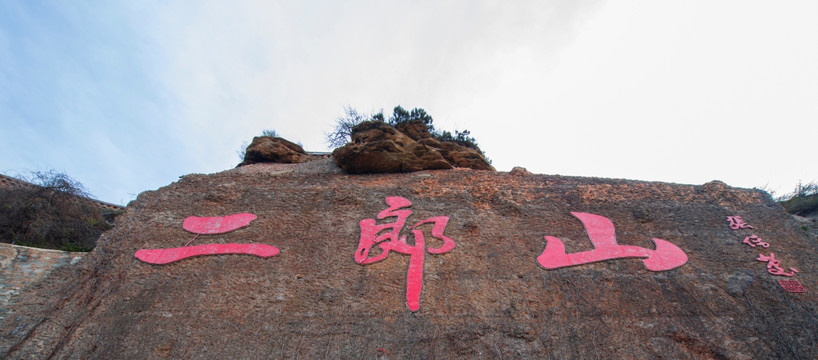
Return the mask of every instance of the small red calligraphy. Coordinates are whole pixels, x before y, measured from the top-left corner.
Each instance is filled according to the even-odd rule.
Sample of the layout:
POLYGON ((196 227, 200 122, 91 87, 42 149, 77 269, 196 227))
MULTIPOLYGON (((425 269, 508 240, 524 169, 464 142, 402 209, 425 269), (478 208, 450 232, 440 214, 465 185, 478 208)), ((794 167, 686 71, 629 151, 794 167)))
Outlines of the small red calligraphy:
POLYGON ((806 288, 797 280, 778 279, 778 284, 788 292, 793 293, 803 293, 807 292, 806 288))
POLYGON ((760 254, 756 261, 768 262, 767 263, 768 272, 774 275, 784 276, 791 277, 798 273, 797 269, 791 267, 789 268, 790 272, 786 272, 781 266, 781 261, 775 258, 775 254, 771 252, 769 256, 767 256, 760 254))
POLYGON ((361 235, 354 258, 357 264, 366 265, 383 260, 393 251, 410 256, 407 274, 407 281, 406 300, 408 308, 413 312, 419 310, 420 302, 420 294, 422 287, 424 256, 427 251, 431 254, 441 254, 451 251, 455 246, 455 242, 450 238, 443 235, 449 219, 449 216, 438 216, 419 221, 409 228, 414 237, 414 245, 409 245, 406 240, 406 236, 400 236, 400 232, 405 225, 407 218, 411 215, 411 210, 405 209, 413 204, 407 199, 402 197, 388 197, 384 200, 389 207, 377 214, 377 219, 381 220, 391 217, 397 218, 393 223, 382 224, 378 225, 375 219, 364 219, 360 221, 361 235), (416 227, 424 224, 433 224, 431 233, 434 238, 442 240, 443 244, 439 247, 427 249, 423 232, 416 227), (379 254, 369 257, 374 244, 381 250, 379 254))
POLYGON ((656 246, 655 250, 634 246, 620 245, 616 242, 614 225, 608 218, 594 214, 573 212, 571 214, 582 222, 591 241, 594 246, 594 250, 566 254, 564 243, 560 239, 550 236, 544 236, 547 242, 546 247, 537 259, 540 265, 549 270, 607 260, 632 257, 643 258, 642 262, 649 271, 664 271, 678 267, 686 263, 688 259, 685 253, 673 243, 657 238, 652 239, 656 246))
POLYGON ((753 229, 754 227, 748 224, 739 216, 728 216, 727 219, 730 228, 734 230, 742 229, 746 228, 753 229))
POLYGON ((756 235, 752 235, 747 237, 742 242, 752 247, 761 246, 765 248, 769 248, 770 244, 766 242, 763 242, 761 238, 756 235))

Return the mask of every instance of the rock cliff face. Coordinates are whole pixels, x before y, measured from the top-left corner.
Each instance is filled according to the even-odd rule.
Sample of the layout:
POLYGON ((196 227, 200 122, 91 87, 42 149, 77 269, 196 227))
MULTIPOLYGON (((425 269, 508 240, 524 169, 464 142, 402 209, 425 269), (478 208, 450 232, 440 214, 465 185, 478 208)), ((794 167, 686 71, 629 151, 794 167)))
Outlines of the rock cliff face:
POLYGON ((329 159, 297 164, 255 164, 211 175, 189 175, 159 190, 142 193, 119 219, 117 227, 103 235, 94 251, 74 265, 61 267, 16 299, 1 327, 0 358, 190 358, 333 358, 650 358, 811 359, 816 357, 818 268, 817 240, 802 229, 764 192, 732 188, 716 181, 700 186, 620 180, 502 173, 462 169, 393 174, 347 175, 329 159), (182 247, 194 236, 181 227, 187 217, 217 217, 246 212, 258 216, 249 225, 227 233, 199 235, 192 244, 258 243, 277 247, 281 254, 265 258, 249 255, 207 255, 155 266, 134 258, 137 250, 182 247), (564 244, 566 254, 613 254, 617 248, 647 254, 639 258, 618 258, 549 270, 537 262, 544 250, 558 241, 564 244), (662 239, 685 252, 687 262, 667 271, 648 271, 642 260, 657 253, 655 239, 662 239), (582 224, 579 213, 600 215, 615 225, 615 245, 603 246, 605 220, 582 224), (808 290, 804 293, 788 293, 776 281, 780 279, 796 279, 808 290), (770 274, 768 263, 800 270, 793 278, 770 274), (396 227, 407 240, 388 239, 395 216, 402 215, 406 226, 396 227), (730 229, 726 217, 738 215, 754 228, 730 229), (415 312, 407 299, 418 279, 422 285, 415 312), (756 261, 760 254, 772 253, 781 263, 756 261), (362 250, 375 236, 384 234, 368 253, 362 250), (769 247, 753 241, 741 242, 755 234, 769 247))

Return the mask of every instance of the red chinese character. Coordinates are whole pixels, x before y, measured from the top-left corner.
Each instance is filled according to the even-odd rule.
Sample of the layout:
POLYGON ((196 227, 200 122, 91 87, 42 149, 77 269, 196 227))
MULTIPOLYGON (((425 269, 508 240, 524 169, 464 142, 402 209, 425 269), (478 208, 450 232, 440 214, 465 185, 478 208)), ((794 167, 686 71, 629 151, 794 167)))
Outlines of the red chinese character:
POLYGON ((767 248, 771 245, 770 244, 762 241, 762 239, 756 235, 752 235, 747 237, 746 237, 743 242, 744 243, 749 245, 752 247, 761 246, 767 248))
POLYGON ((739 216, 728 216, 727 219, 730 228, 734 230, 747 228, 751 229, 755 228, 753 226, 749 225, 739 216))
POLYGON ((252 213, 241 213, 218 217, 196 217, 192 216, 185 219, 183 223, 183 229, 196 234, 184 247, 152 249, 139 249, 134 256, 143 262, 160 265, 192 257, 206 255, 233 254, 248 254, 265 258, 278 255, 280 251, 274 246, 263 244, 232 243, 228 244, 211 244, 187 246, 201 234, 219 234, 229 232, 247 226, 258 217, 252 213))
POLYGON ((406 241, 406 236, 400 236, 400 232, 403 228, 412 210, 404 209, 412 205, 410 201, 402 197, 387 197, 385 201, 389 207, 378 214, 377 219, 382 220, 389 217, 396 217, 396 222, 378 225, 375 219, 365 219, 360 221, 361 235, 358 248, 354 256, 356 263, 363 265, 374 263, 384 259, 393 251, 403 254, 410 255, 407 277, 407 289, 406 293, 407 305, 412 312, 419 310, 419 302, 422 285, 424 256, 426 251, 432 254, 441 254, 451 251, 455 246, 454 240, 443 235, 449 216, 437 216, 420 221, 411 226, 410 230, 414 236, 414 245, 409 245, 406 241), (422 231, 415 228, 426 223, 434 224, 431 232, 433 237, 443 241, 443 245, 439 247, 426 249, 425 239, 422 231), (373 245, 377 245, 381 251, 378 255, 368 257, 373 245))
POLYGON ((537 259, 540 265, 549 270, 607 260, 623 258, 643 258, 642 262, 649 271, 664 271, 678 267, 686 263, 688 259, 685 253, 677 246, 667 241, 656 238, 652 239, 656 246, 655 250, 636 246, 620 245, 616 242, 614 225, 608 218, 594 214, 574 212, 570 213, 579 219, 583 224, 595 250, 566 254, 564 243, 558 238, 550 236, 544 236, 547 241, 546 247, 537 259))
POLYGON ((774 275, 785 276, 791 277, 798 273, 797 269, 791 267, 788 269, 792 272, 787 272, 781 268, 781 261, 776 259, 774 253, 771 252, 769 256, 767 256, 760 254, 756 261, 768 262, 767 263, 768 272, 774 275))

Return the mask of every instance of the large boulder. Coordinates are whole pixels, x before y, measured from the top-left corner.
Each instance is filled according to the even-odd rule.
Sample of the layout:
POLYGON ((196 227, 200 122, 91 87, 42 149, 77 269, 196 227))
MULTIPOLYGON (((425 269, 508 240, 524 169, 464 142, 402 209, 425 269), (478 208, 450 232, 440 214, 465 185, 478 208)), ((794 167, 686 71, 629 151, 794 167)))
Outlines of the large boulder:
POLYGON ((477 150, 452 142, 441 142, 431 137, 425 125, 420 121, 399 124, 395 127, 380 121, 370 121, 361 123, 352 129, 351 142, 335 150, 332 155, 338 166, 348 173, 389 173, 447 169, 459 167, 481 170, 495 170, 477 150))
POLYGON ((0 329, 0 358, 15 359, 406 359, 510 358, 514 359, 815 359, 818 328, 818 242, 763 191, 733 188, 716 182, 701 186, 622 180, 538 175, 514 176, 510 173, 459 169, 418 173, 351 175, 334 172, 328 159, 298 164, 256 164, 209 175, 189 175, 166 187, 138 195, 113 229, 102 235, 95 250, 75 264, 63 266, 13 297, 0 329), (188 217, 219 217, 247 212, 258 217, 247 226, 229 232, 199 235, 190 245, 247 244, 275 246, 281 253, 269 258, 240 254, 199 256, 157 266, 134 257, 139 250, 181 248, 195 236, 183 227, 188 217), (645 253, 665 254, 658 246, 677 248, 686 253, 687 263, 664 271, 649 270, 645 253), (368 255, 374 259, 384 247, 393 250, 383 260, 362 265, 360 248, 377 235, 391 236, 388 225, 396 223, 398 211, 408 211, 390 239, 381 238, 368 255), (559 245, 582 264, 550 269, 538 262, 545 250, 559 245), (801 271, 791 278, 772 274, 770 264, 756 259, 773 252, 786 272, 791 266, 801 271), (409 282, 422 283, 417 311, 408 306, 409 282), (808 292, 788 293, 777 280, 798 280, 808 292), (738 215, 754 228, 731 229, 728 217, 738 215), (607 223, 614 245, 592 232, 607 223), (573 213, 598 214, 596 224, 585 224, 573 213), (770 244, 768 248, 742 242, 754 234, 770 244), (610 256, 604 261, 588 262, 596 250, 610 256), (447 237, 456 247, 443 248, 447 237))
POLYGON ((382 122, 365 122, 355 127, 351 136, 352 142, 343 147, 336 149, 332 155, 337 164, 347 173, 386 173, 407 172, 427 170, 449 169, 453 167, 444 159, 440 153, 433 149, 418 143, 393 127, 382 122))
POLYGON ((411 138, 394 127, 379 121, 367 121, 357 125, 352 129, 350 137, 353 144, 370 143, 381 141, 391 141, 401 146, 405 146, 416 141, 411 138))
POLYGON ((370 173, 387 173, 410 172, 424 170, 430 170, 451 169, 452 167, 438 152, 421 144, 416 143, 403 147, 392 141, 386 140, 361 144, 350 144, 333 152, 333 157, 338 165, 346 172, 351 174, 370 173))
POLYGON ((254 138, 251 144, 247 147, 243 161, 237 166, 242 166, 251 164, 268 162, 273 163, 298 163, 310 161, 316 159, 316 157, 308 155, 302 147, 283 138, 268 136, 259 136, 254 138))
POLYGON ((447 161, 455 167, 469 168, 479 170, 495 170, 478 151, 470 147, 451 141, 440 142, 438 150, 447 161))

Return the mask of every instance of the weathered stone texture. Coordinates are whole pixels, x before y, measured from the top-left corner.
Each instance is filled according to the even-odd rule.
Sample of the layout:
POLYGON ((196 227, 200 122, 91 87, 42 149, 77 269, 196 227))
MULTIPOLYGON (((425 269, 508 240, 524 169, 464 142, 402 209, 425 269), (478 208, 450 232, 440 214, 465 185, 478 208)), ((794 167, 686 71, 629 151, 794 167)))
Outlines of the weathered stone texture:
POLYGON ((307 154, 302 147, 283 138, 268 136, 259 136, 254 138, 251 144, 247 147, 243 161, 237 166, 243 166, 258 163, 300 163, 314 160, 317 158, 307 154))
POLYGON ((7 316, 13 298, 20 294, 25 287, 41 279, 59 267, 75 263, 81 259, 86 253, 33 248, 29 247, 0 243, 0 321, 7 316))
POLYGON ((457 167, 481 170, 495 170, 481 154, 474 149, 452 142, 441 142, 431 137, 425 125, 421 122, 402 123, 395 126, 376 121, 362 122, 352 129, 351 142, 335 150, 332 155, 338 166, 350 174, 411 172, 425 170, 451 169, 457 167))
POLYGON ((423 139, 431 138, 432 136, 427 127, 422 121, 409 121, 411 122, 406 122, 395 125, 395 128, 399 131, 405 134, 415 141, 419 141, 423 139))
MULTIPOLYGON (((15 314, 0 325, 0 358, 175 358, 198 359, 225 358, 512 358, 755 359, 816 357, 818 266, 817 240, 801 229, 765 192, 732 188, 716 181, 700 186, 604 179, 498 173, 463 169, 396 174, 346 175, 334 171, 301 173, 296 165, 286 171, 258 164, 252 171, 237 169, 211 175, 190 175, 167 187, 141 194, 128 208, 115 229, 104 234, 97 248, 78 264, 59 268, 14 303, 15 314), (394 253, 381 262, 363 266, 352 261, 360 235, 359 221, 384 211, 386 196, 402 196, 413 202, 407 225, 436 215, 451 216, 445 233, 457 243, 450 253, 426 256, 420 310, 412 314, 404 304, 408 256, 394 253), (570 211, 597 213, 614 221, 618 243, 652 248, 651 238, 662 238, 685 250, 690 261, 677 269, 656 273, 647 271, 638 259, 622 259, 546 271, 535 262, 545 245, 544 235, 560 237, 570 253, 592 249, 586 233, 570 211), (157 267, 134 259, 137 249, 181 246, 192 237, 180 227, 186 216, 217 216, 248 211, 259 216, 250 226, 225 234, 198 237, 196 243, 261 242, 279 247, 281 255, 267 259, 238 255, 199 257, 157 267), (726 218, 738 214, 751 223, 785 265, 800 269, 798 278, 809 291, 801 294, 785 293, 757 258, 759 251, 740 243, 752 231, 728 229, 726 218)), ((429 246, 440 245, 429 235, 429 246)))

